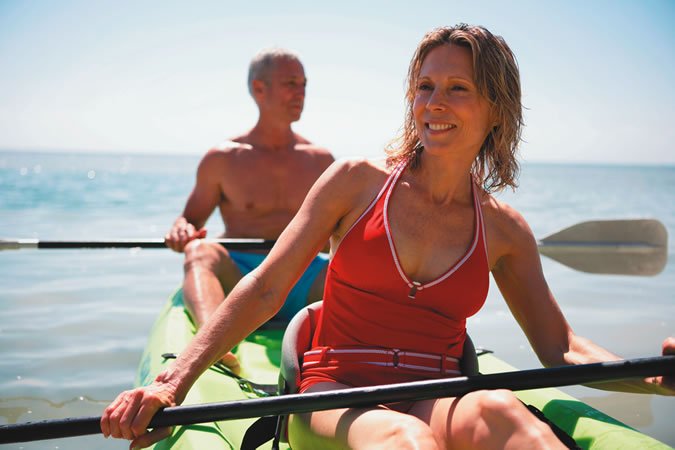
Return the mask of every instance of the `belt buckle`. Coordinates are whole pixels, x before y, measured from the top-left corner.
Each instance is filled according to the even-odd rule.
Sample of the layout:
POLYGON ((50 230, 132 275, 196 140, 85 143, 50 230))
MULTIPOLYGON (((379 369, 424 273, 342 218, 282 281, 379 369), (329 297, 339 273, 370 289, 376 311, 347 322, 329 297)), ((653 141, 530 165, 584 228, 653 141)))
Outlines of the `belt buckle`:
POLYGON ((449 362, 447 354, 441 354, 440 367, 440 371, 441 375, 445 375, 452 369, 448 368, 448 364, 450 364, 450 360, 449 362))
POLYGON ((400 349, 392 349, 393 354, 392 357, 392 361, 393 367, 398 367, 400 362, 400 358, 399 353, 400 353, 400 349))

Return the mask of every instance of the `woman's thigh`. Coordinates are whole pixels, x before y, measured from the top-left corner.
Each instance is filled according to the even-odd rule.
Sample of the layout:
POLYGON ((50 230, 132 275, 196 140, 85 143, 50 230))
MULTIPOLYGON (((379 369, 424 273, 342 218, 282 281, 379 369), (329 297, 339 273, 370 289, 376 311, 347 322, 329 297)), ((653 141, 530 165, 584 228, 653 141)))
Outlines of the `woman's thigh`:
MULTIPOLYGON (((291 447, 295 450, 310 449, 357 449, 361 448, 374 449, 407 449, 435 449, 440 448, 429 426, 417 417, 390 409, 384 405, 367 408, 347 408, 292 415, 289 421, 289 439, 291 447)), ((338 383, 317 383, 305 392, 318 392, 349 387, 338 383)))

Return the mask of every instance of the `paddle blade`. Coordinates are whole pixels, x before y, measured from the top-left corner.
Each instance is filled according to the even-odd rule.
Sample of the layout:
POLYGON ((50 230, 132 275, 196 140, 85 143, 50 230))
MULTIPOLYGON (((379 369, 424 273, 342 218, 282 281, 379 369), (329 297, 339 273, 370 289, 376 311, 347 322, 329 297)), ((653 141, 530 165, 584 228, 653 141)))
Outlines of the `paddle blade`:
POLYGON ((667 260, 667 230, 660 221, 652 219, 637 219, 633 220, 603 220, 583 222, 550 235, 539 242, 539 250, 541 254, 574 269, 588 273, 650 276, 659 274, 664 268, 667 260))

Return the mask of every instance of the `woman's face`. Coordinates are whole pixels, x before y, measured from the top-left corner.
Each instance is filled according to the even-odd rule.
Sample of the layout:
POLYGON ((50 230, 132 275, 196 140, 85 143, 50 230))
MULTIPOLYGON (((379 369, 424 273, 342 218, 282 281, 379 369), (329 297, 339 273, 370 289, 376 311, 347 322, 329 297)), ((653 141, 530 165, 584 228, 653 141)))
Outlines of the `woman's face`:
POLYGON ((435 48, 428 53, 422 64, 418 78, 413 106, 413 114, 417 133, 426 152, 445 154, 451 153, 459 156, 465 154, 471 161, 475 158, 492 126, 489 102, 478 91, 474 81, 472 54, 469 48, 456 45, 445 44, 435 48))

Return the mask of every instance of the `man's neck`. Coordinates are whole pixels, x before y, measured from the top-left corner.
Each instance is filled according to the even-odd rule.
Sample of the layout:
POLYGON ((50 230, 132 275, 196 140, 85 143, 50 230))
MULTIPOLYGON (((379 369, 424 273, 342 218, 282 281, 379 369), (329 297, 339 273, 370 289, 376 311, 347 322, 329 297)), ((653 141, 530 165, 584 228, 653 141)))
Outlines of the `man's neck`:
POLYGON ((289 123, 272 123, 259 120, 255 126, 248 134, 251 145, 261 148, 276 151, 286 150, 293 147, 296 142, 296 137, 289 123))

